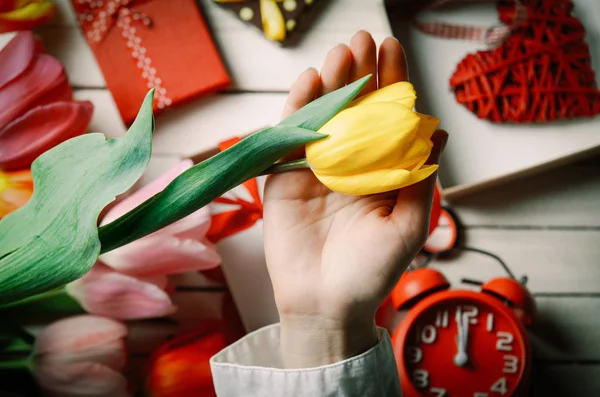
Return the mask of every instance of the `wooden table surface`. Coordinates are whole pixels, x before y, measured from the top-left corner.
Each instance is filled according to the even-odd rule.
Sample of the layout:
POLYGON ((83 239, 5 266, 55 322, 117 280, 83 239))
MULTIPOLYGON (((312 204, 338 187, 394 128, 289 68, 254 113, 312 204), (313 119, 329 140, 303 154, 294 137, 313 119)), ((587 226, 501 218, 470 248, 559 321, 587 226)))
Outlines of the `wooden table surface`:
MULTIPOLYGON (((493 188, 451 203, 466 226, 468 245, 488 250, 502 257, 518 275, 526 274, 539 306, 539 314, 529 332, 535 348, 535 396, 552 396, 587 397, 600 395, 600 161, 596 158, 493 188)), ((207 0, 201 0, 204 14, 210 22, 215 38, 235 83, 226 91, 172 110, 157 118, 153 158, 145 180, 150 180, 182 157, 191 156, 212 147, 225 138, 246 133, 277 121, 289 87, 297 75, 309 66, 320 67, 328 50, 340 42, 347 42, 358 29, 369 30, 378 42, 391 33, 381 0, 333 0, 296 48, 282 48, 266 40, 255 29, 248 27, 207 0)), ((77 98, 91 100, 96 106, 91 130, 114 136, 122 135, 125 130, 102 76, 65 0, 60 0, 58 17, 39 30, 47 50, 64 62, 77 98)), ((500 267, 490 259, 475 253, 465 253, 454 260, 437 265, 454 283, 464 276, 485 280, 502 274, 500 267)), ((140 361, 166 335, 176 332, 173 325, 145 322, 133 325, 131 350, 140 361)), ((199 311, 206 294, 198 291, 181 291, 174 298, 181 308, 176 317, 185 326, 210 313, 199 311)), ((202 281, 196 276, 182 276, 178 281, 189 286, 202 281)), ((0 45, 9 39, 10 35, 0 36, 0 45)))

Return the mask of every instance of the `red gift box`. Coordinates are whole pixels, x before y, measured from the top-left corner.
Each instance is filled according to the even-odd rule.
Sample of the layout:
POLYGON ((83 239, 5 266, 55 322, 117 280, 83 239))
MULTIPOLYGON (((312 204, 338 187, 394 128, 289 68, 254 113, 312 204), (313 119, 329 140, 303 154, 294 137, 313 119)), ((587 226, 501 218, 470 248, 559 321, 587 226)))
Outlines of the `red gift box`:
POLYGON ((154 110, 158 113, 167 107, 200 95, 212 93, 229 85, 230 79, 199 10, 195 0, 71 0, 84 34, 101 68, 108 88, 112 94, 124 121, 129 124, 134 120, 145 95, 150 88, 155 88, 154 110))

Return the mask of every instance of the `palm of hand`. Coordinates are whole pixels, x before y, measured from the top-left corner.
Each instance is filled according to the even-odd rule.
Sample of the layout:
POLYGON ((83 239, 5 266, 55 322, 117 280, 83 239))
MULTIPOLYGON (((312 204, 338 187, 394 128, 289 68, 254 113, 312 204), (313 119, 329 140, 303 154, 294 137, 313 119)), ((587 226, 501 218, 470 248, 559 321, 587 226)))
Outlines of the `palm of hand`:
MULTIPOLYGON (((374 315, 377 308, 391 290, 414 256, 425 242, 436 174, 422 182, 397 191, 371 196, 347 196, 332 192, 318 181, 310 170, 274 174, 268 178, 265 189, 265 253, 280 316, 303 317, 345 321, 355 316, 364 318, 374 315)), ((343 44, 334 48, 328 55, 320 75, 312 68, 300 75, 290 92, 284 113, 284 117, 312 100, 318 93, 325 94, 367 74, 375 75, 363 90, 362 94, 407 78, 406 63, 401 45, 395 39, 386 39, 380 46, 378 60, 374 41, 367 32, 359 32, 352 40, 349 48, 343 44)), ((435 133, 432 138, 434 145, 431 158, 436 163, 447 135, 435 133)), ((289 157, 303 157, 302 152, 289 157)))
POLYGON ((265 195, 265 219, 270 223, 265 226, 265 248, 278 308, 282 313, 317 313, 329 317, 347 316, 349 311, 375 311, 374 302, 382 301, 398 279, 405 266, 416 253, 413 247, 420 243, 404 237, 391 216, 397 199, 397 193, 369 196, 348 196, 331 192, 318 181, 310 171, 302 171, 270 176, 265 195))

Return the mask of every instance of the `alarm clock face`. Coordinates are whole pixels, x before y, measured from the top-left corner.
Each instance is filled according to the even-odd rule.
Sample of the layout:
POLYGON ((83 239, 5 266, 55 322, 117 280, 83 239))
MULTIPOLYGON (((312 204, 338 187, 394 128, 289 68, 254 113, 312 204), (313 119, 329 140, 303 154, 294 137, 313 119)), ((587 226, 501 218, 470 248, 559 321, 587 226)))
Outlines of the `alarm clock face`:
POLYGON ((528 343, 524 329, 510 309, 495 297, 472 291, 443 291, 426 298, 411 309, 394 333, 393 342, 403 388, 406 396, 464 397, 516 396, 528 371, 529 361, 528 343))

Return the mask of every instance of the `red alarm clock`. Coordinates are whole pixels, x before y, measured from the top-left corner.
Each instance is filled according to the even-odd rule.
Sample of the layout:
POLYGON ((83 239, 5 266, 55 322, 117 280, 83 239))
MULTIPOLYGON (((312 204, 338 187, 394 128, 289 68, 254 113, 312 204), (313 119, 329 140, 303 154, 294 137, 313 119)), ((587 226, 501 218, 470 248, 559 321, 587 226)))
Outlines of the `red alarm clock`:
POLYGON ((523 397, 528 392, 531 367, 531 348, 524 326, 530 323, 535 313, 535 301, 526 288, 513 278, 498 278, 481 285, 480 291, 461 289, 450 289, 450 284, 440 272, 429 268, 422 268, 405 273, 391 294, 392 304, 396 310, 410 309, 393 332, 392 341, 404 397, 493 397, 500 396, 523 397))

